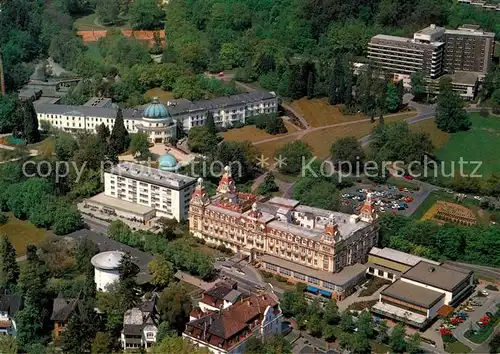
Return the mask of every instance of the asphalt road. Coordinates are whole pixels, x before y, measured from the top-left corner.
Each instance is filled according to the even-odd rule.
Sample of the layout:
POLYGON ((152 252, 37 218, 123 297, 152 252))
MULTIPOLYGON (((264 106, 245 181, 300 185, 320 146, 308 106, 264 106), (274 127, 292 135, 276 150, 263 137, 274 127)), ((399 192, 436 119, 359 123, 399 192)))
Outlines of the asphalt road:
MULTIPOLYGON (((500 269, 486 266, 476 265, 459 262, 447 261, 449 262, 444 262, 452 265, 452 266, 460 268, 469 271, 471 270, 480 275, 482 275, 486 277, 498 280, 500 280, 500 269)), ((500 302, 500 297, 499 300, 500 302)))
MULTIPOLYGON (((487 297, 482 306, 476 307, 474 312, 470 312, 468 319, 456 327, 453 331, 453 335, 460 341, 470 347, 474 350, 482 345, 471 342, 466 337, 465 339, 464 333, 471 328, 477 329, 478 327, 476 323, 487 312, 495 313, 497 309, 497 304, 500 300, 500 294, 497 292, 490 292, 490 295, 487 297)), ((489 342, 488 340, 484 342, 489 342)))
POLYGON ((106 235, 109 225, 107 222, 95 219, 90 217, 84 214, 83 219, 84 217, 84 222, 87 226, 87 228, 95 232, 106 235))

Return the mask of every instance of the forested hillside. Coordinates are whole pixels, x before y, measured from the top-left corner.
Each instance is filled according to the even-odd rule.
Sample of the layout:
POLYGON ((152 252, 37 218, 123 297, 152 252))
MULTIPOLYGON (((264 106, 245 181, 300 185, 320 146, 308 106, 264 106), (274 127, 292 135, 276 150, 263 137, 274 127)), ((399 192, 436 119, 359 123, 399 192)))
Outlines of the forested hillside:
POLYGON ((433 23, 452 27, 471 22, 480 24, 484 29, 494 31, 500 35, 500 13, 461 5, 452 0, 357 0, 353 1, 331 0, 248 0, 235 1, 229 0, 171 0, 167 7, 166 30, 168 46, 167 59, 186 62, 196 69, 208 68, 214 71, 235 67, 242 67, 238 74, 241 78, 250 80, 258 77, 264 87, 276 85, 285 71, 284 64, 292 60, 314 60, 317 64, 321 80, 321 71, 326 70, 329 61, 347 53, 356 56, 363 55, 370 37, 379 33, 411 36, 414 31, 433 23))

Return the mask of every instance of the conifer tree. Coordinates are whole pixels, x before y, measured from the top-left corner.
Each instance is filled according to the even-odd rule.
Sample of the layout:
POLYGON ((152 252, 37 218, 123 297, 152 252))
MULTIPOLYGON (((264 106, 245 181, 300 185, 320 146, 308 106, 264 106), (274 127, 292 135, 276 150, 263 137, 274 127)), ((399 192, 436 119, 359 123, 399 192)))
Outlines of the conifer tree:
POLYGON ((111 134, 110 139, 110 146, 117 154, 122 153, 128 148, 129 140, 128 132, 125 127, 123 119, 123 114, 121 108, 118 108, 117 114, 111 134))
POLYGON ((0 284, 5 287, 11 289, 16 286, 19 276, 19 267, 16 261, 16 252, 14 248, 8 238, 7 235, 3 235, 0 244, 0 284))

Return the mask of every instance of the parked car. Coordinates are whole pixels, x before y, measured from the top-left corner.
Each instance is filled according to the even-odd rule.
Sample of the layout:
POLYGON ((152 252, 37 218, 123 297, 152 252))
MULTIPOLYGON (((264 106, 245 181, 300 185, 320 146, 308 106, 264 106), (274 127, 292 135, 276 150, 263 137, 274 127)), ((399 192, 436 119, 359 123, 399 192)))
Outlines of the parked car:
POLYGON ((490 295, 489 294, 486 290, 482 289, 484 290, 481 290, 481 293, 486 296, 490 295))

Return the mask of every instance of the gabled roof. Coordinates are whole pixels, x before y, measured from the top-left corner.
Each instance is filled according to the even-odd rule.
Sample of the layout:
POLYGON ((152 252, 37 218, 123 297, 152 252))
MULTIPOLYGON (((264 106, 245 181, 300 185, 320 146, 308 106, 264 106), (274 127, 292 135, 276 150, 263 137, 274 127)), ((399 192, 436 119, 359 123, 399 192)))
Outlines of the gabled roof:
POLYGON ((11 317, 13 316, 21 309, 22 305, 22 297, 19 295, 11 294, 13 295, 2 294, 4 295, 0 295, 0 311, 4 311, 8 313, 11 317))
POLYGON ((205 338, 200 339, 205 340, 211 336, 215 336, 227 340, 251 326, 253 320, 259 318, 259 315, 263 315, 268 306, 273 307, 279 304, 277 300, 272 294, 267 294, 255 295, 255 294, 238 302, 219 313, 211 313, 206 316, 196 320, 189 322, 188 326, 198 329, 204 334, 205 338))
POLYGON ((51 317, 51 320, 56 321, 67 321, 70 315, 74 313, 80 305, 79 300, 74 298, 65 298, 59 297, 54 299, 53 305, 53 309, 51 317))

